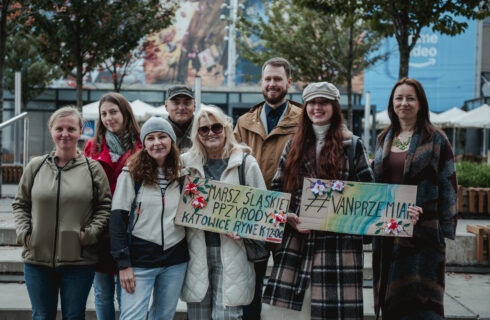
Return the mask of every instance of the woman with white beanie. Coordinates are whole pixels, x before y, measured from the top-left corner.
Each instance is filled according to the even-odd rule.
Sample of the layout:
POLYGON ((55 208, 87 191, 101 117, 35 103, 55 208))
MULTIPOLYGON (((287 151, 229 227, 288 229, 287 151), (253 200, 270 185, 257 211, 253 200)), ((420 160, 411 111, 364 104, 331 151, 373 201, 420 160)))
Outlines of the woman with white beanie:
POLYGON ((374 178, 365 149, 360 140, 345 127, 339 101, 340 97, 339 91, 333 84, 326 82, 310 83, 303 91, 304 107, 296 135, 286 145, 280 159, 279 166, 271 186, 271 190, 291 193, 291 203, 288 221, 280 247, 275 253, 274 259, 275 263, 264 293, 263 302, 271 305, 267 316, 263 314, 262 319, 363 319, 363 255, 362 236, 312 230, 302 228, 300 210, 304 177, 319 179, 372 182, 374 178))
POLYGON ((120 319, 146 319, 150 296, 153 291, 153 300, 148 319, 173 319, 186 272, 189 256, 184 227, 173 224, 180 197, 180 155, 175 143, 176 136, 169 122, 163 118, 152 117, 142 126, 140 137, 143 144, 143 150, 138 151, 129 159, 128 167, 124 168, 118 179, 113 199, 110 224, 111 246, 111 253, 118 264, 122 289, 120 319))

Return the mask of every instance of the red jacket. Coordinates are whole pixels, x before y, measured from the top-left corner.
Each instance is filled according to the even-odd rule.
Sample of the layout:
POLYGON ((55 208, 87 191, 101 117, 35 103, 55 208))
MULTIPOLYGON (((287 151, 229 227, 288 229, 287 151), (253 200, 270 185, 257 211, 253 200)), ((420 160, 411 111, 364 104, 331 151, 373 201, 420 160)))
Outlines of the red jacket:
POLYGON ((109 149, 108 149, 105 138, 102 148, 101 152, 97 154, 94 153, 95 143, 94 139, 90 139, 87 143, 84 149, 84 155, 97 161, 101 164, 105 171, 109 181, 111 192, 111 194, 114 194, 118 177, 126 163, 127 159, 134 153, 138 150, 142 148, 142 143, 138 140, 135 144, 134 148, 130 149, 119 158, 117 162, 112 162, 109 149))
MULTIPOLYGON (((98 161, 102 166, 108 178, 110 185, 111 193, 113 196, 116 186, 118 177, 126 163, 127 159, 138 150, 143 148, 141 142, 138 140, 133 148, 129 150, 120 157, 117 162, 113 163, 105 139, 100 153, 95 154, 94 149, 95 146, 94 139, 90 139, 87 143, 84 149, 84 155, 98 161)), ((96 271, 99 272, 109 274, 117 274, 118 272, 117 265, 110 253, 110 244, 108 227, 98 245, 99 249, 99 254, 98 256, 99 260, 96 266, 96 271)))

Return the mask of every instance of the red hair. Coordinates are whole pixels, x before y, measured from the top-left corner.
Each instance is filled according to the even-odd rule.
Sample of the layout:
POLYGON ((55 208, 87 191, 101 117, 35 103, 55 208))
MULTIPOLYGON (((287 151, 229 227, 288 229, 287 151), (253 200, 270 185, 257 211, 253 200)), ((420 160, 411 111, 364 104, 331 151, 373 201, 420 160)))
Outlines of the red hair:
POLYGON ((324 139, 324 145, 316 162, 316 139, 311 120, 309 118, 306 111, 306 104, 304 106, 298 129, 291 142, 291 147, 284 166, 283 175, 282 191, 291 193, 293 202, 298 188, 302 183, 306 173, 305 162, 314 160, 316 164, 315 170, 316 178, 327 179, 341 179, 340 170, 342 169, 344 161, 343 140, 343 116, 339 102, 335 100, 327 100, 331 103, 333 112, 330 122, 330 127, 324 139))

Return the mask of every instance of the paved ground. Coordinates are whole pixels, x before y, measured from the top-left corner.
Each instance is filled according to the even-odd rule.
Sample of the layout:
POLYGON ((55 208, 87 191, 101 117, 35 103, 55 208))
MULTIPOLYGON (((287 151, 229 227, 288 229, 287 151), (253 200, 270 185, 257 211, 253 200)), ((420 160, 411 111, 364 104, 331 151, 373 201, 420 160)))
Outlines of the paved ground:
MULTIPOLYGON (((490 274, 447 273, 446 277, 445 310, 447 319, 486 319, 490 320, 490 274)), ((21 283, 4 283, 0 285, 0 319, 17 319, 17 318, 4 315, 14 314, 14 310, 21 311, 26 311, 30 310, 30 305, 25 285, 21 283)), ((2 185, 2 192, 3 197, 0 200, 0 228, 9 229, 13 227, 13 220, 11 214, 11 205, 12 199, 17 190, 17 185, 2 185)), ((371 288, 364 288, 364 294, 365 314, 367 319, 373 319, 373 300, 371 288)), ((2 260, 10 260, 15 261, 18 257, 20 248, 12 247, 7 250, 2 250, 2 260)), ((466 233, 466 226, 467 221, 461 219, 458 227, 457 234, 462 234, 466 233)), ((185 303, 179 302, 178 311, 181 317, 185 314, 186 307, 185 303)), ((94 311, 93 298, 93 294, 90 294, 89 300, 87 306, 89 311, 94 311)), ((263 313, 267 314, 268 310, 267 305, 264 305, 263 313)), ((488 220, 481 222, 489 225, 488 220)), ((471 223, 480 223, 472 219, 471 223)))

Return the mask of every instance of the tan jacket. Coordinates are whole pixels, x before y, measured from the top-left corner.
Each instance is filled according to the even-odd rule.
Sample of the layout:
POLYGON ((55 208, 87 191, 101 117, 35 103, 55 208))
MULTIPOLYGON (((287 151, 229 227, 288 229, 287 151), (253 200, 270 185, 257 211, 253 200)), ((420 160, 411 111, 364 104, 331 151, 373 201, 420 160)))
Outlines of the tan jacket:
POLYGON ((260 115, 265 102, 262 102, 252 107, 250 111, 240 117, 237 122, 234 132, 238 141, 246 144, 252 148, 253 155, 257 160, 261 169, 267 188, 270 188, 272 180, 278 168, 279 160, 285 145, 289 139, 291 139, 295 132, 299 123, 303 105, 296 102, 289 100, 288 106, 282 119, 274 129, 267 135, 261 120, 260 115))
POLYGON ((70 265, 88 265, 97 263, 97 241, 108 221, 111 203, 111 194, 107 177, 101 165, 95 160, 89 159, 88 164, 83 154, 79 153, 75 158, 71 160, 62 168, 58 169, 54 160, 54 155, 33 158, 25 169, 21 179, 15 199, 12 205, 16 226, 17 242, 23 246, 22 258, 24 262, 50 267, 54 267, 70 265), (25 244, 26 234, 30 234, 30 242, 25 244), (86 232, 83 242, 80 237, 81 231, 86 232))

